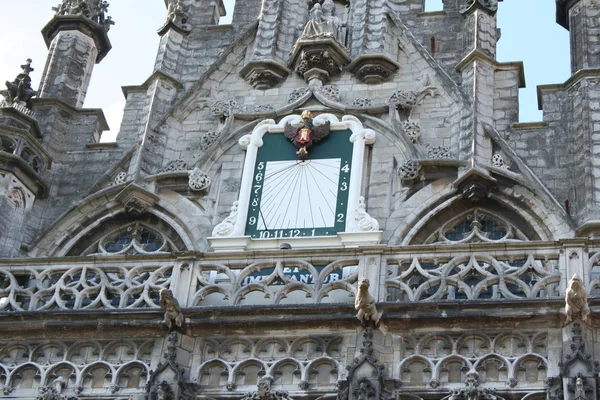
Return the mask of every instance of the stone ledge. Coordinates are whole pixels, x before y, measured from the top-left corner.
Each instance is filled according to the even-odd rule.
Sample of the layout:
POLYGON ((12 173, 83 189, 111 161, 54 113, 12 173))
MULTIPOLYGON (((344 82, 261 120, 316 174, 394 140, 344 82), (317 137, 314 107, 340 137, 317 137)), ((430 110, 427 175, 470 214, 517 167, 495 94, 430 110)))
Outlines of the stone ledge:
POLYGON ((117 142, 100 142, 98 143, 94 143, 86 144, 86 148, 90 150, 106 150, 118 148, 119 146, 117 142))
POLYGON ((563 83, 543 85, 538 85, 537 88, 538 110, 543 110, 543 96, 544 92, 563 91, 567 89, 575 83, 580 79, 590 77, 600 77, 600 68, 596 68, 594 69, 583 69, 576 72, 568 79, 563 83))
POLYGON ((55 15, 53 19, 42 29, 42 34, 48 49, 54 37, 61 31, 79 31, 91 37, 94 41, 98 50, 98 54, 95 63, 99 63, 108 53, 111 50, 112 46, 105 30, 102 26, 81 15, 55 15))
POLYGON ((540 122, 534 122, 516 123, 511 126, 515 130, 522 130, 539 129, 544 128, 550 126, 545 122, 540 122))

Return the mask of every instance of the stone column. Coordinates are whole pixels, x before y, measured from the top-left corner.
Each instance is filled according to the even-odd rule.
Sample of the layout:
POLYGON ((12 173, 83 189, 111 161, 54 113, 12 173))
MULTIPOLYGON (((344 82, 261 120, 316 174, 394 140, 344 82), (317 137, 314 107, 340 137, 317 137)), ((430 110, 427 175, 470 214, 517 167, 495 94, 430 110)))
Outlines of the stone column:
POLYGON ((41 81, 38 97, 43 98, 51 98, 58 99, 75 108, 82 108, 95 63, 99 63, 106 55, 111 48, 107 35, 105 26, 99 24, 84 15, 57 15, 43 28, 42 33, 49 49, 49 53, 41 81))
POLYGON ((494 78, 497 35, 495 10, 482 5, 481 0, 475 0, 463 13, 465 20, 464 24, 465 40, 464 59, 458 64, 457 69, 462 75, 462 86, 466 95, 472 99, 471 121, 471 127, 465 130, 461 136, 460 151, 461 159, 473 159, 477 165, 491 165, 492 153, 492 146, 491 141, 484 131, 483 124, 486 123, 494 126, 494 113, 493 109, 494 97, 494 78))
POLYGON ((600 42, 597 37, 600 33, 600 4, 595 0, 556 0, 557 8, 557 22, 570 31, 571 69, 573 74, 582 69, 600 68, 600 42))

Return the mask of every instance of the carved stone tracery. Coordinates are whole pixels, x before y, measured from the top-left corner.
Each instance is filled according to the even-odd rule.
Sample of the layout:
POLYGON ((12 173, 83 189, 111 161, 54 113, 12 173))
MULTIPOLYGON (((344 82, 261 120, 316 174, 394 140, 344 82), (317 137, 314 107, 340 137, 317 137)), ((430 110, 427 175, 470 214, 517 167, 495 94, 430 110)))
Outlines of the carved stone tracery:
POLYGON ((209 176, 198 168, 196 167, 193 171, 189 171, 189 177, 188 184, 191 190, 199 192, 200 191, 205 191, 209 188, 211 184, 211 180, 209 176))
POLYGON ((187 169, 187 164, 184 160, 178 159, 171 161, 159 170, 158 173, 174 172, 181 171, 186 171, 187 169))
POLYGON ((347 390, 345 383, 338 385, 338 399, 367 400, 382 400, 387 399, 384 383, 385 366, 378 361, 374 356, 373 341, 373 332, 371 328, 365 328, 363 332, 363 347, 360 349, 361 355, 354 359, 353 363, 347 367, 348 372, 347 383, 347 390))
POLYGON ((479 381, 479 374, 475 371, 470 371, 467 375, 464 387, 452 390, 450 394, 441 400, 456 400, 460 399, 469 400, 504 400, 503 398, 497 395, 495 389, 485 388, 481 387, 479 381))
POLYGON ((265 376, 260 379, 257 385, 257 390, 254 392, 246 393, 242 398, 242 400, 292 400, 287 391, 273 390, 271 388, 271 384, 274 378, 270 376, 265 376))

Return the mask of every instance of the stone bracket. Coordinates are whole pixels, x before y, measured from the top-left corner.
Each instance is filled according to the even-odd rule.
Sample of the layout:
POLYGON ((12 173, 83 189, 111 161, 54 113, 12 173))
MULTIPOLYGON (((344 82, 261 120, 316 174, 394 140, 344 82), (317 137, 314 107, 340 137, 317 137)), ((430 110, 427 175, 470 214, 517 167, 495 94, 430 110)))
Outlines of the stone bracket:
POLYGON ((377 84, 388 80, 398 71, 400 66, 397 62, 393 61, 384 55, 375 54, 373 55, 362 55, 358 57, 348 66, 348 70, 353 73, 356 78, 367 84, 377 84))
POLYGON ((256 61, 251 61, 244 66, 240 72, 240 76, 244 78, 246 82, 253 86, 256 90, 266 90, 281 84, 287 77, 290 71, 284 66, 272 60, 266 60, 256 61))
POLYGON ((328 82, 331 77, 341 73, 343 69, 351 60, 347 50, 332 37, 324 37, 326 38, 305 39, 301 39, 296 42, 291 56, 289 65, 301 76, 308 82, 313 79, 318 79, 324 83, 328 82))

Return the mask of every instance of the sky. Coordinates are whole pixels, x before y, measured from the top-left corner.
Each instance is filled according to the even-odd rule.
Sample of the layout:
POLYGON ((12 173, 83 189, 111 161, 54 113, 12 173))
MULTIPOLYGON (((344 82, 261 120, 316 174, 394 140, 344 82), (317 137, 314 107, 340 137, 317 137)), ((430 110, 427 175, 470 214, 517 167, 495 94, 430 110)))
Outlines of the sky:
MULTIPOLYGON (((120 87, 142 84, 152 72, 159 40, 157 31, 164 23, 166 11, 164 0, 110 0, 109 14, 116 22, 108 34, 113 48, 103 61, 95 66, 84 107, 89 108, 102 108, 107 118, 111 131, 103 135, 102 141, 112 141, 118 131, 125 101, 120 87)), ((503 62, 524 61, 526 88, 520 90, 520 122, 542 121, 542 114, 537 108, 536 85, 562 83, 570 77, 569 32, 555 23, 555 0, 505 0, 499 5, 498 26, 502 32, 498 47, 497 60, 503 62)), ((47 49, 40 31, 55 13, 51 9, 61 0, 0 0, 0 8, 4 17, 0 26, 0 82, 11 80, 21 71, 20 67, 28 57, 32 59, 35 70, 32 74, 33 87, 37 89, 47 56, 47 49)), ((227 14, 220 23, 230 23, 235 0, 224 0, 227 14)), ((442 10, 441 0, 426 0, 426 11, 442 10)))

